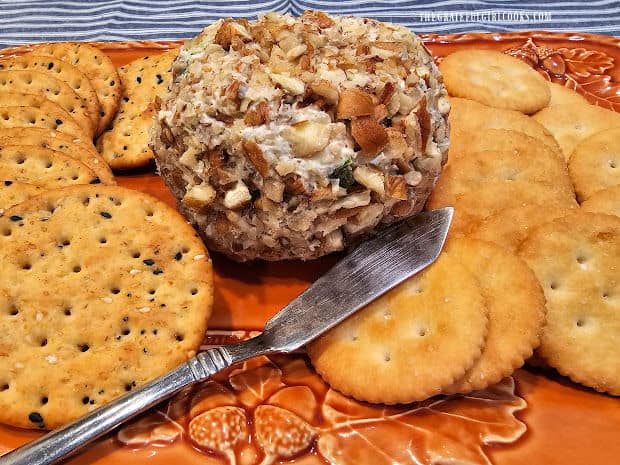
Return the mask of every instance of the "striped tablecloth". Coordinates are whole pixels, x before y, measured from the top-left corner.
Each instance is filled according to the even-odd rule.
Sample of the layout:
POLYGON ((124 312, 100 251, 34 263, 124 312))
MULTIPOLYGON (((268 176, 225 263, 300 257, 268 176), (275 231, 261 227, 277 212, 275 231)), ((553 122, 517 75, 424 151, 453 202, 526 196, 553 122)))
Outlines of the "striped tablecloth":
POLYGON ((71 40, 88 41, 147 40, 151 39, 168 40, 183 39, 193 36, 209 23, 220 17, 255 17, 258 13, 274 11, 298 14, 307 9, 317 9, 333 13, 361 15, 403 24, 420 33, 452 33, 474 31, 508 31, 523 30, 576 31, 620 36, 620 2, 607 0, 555 1, 522 0, 517 3, 505 0, 441 0, 421 1, 399 0, 367 1, 345 0, 211 0, 207 1, 185 0, 172 1, 154 0, 109 0, 87 1, 56 0, 34 1, 0 0, 0 47, 34 42, 71 40))

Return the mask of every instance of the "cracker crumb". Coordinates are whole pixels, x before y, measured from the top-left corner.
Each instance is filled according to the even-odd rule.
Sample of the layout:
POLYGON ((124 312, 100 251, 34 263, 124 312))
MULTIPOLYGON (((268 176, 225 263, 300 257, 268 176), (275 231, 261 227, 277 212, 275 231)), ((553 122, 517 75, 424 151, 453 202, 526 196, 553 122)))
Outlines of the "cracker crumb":
POLYGON ((17 369, 21 369, 25 367, 24 366, 22 363, 18 362, 13 366, 17 369))
POLYGON ((101 300, 106 303, 112 303, 112 301, 113 301, 111 297, 103 297, 101 300))
POLYGON ((36 321, 42 321, 43 317, 43 314, 41 312, 37 312, 36 317, 36 321))
POLYGON ((138 309, 138 312, 142 313, 146 313, 150 312, 150 308, 148 307, 145 307, 138 309))
POLYGON ((142 272, 142 271, 137 269, 133 269, 129 271, 130 275, 135 275, 142 272))
POLYGON ((52 355, 48 355, 47 357, 46 355, 46 361, 51 364, 55 364, 58 362, 58 358, 56 356, 52 355))
POLYGON ((199 255, 194 256, 194 260, 196 260, 196 261, 204 259, 207 256, 203 254, 199 254, 199 255))

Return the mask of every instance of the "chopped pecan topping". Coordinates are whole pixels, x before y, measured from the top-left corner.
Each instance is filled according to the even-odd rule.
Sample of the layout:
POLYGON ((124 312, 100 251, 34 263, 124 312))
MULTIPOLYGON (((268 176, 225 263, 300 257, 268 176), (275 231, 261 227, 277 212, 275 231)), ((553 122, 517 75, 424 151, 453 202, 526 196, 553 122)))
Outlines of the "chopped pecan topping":
POLYGON ((287 175, 284 179, 285 188, 285 192, 295 195, 302 194, 306 192, 304 183, 302 179, 299 175, 291 173, 287 175))
POLYGON ((387 82, 384 87, 383 91, 380 98, 380 103, 386 105, 389 103, 393 96, 395 91, 395 87, 393 83, 391 82, 387 82))
POLYGON ((388 140, 386 129, 376 121, 373 116, 364 116, 351 121, 351 132, 352 136, 356 142, 362 149, 365 155, 375 155, 387 144, 388 140))
POLYGON ((422 151, 425 148, 429 138, 431 135, 432 127, 431 116, 427 110, 426 100, 426 96, 423 96, 419 103, 419 108, 415 111, 420 127, 422 151))
POLYGON ((395 203, 391 210, 391 214, 397 217, 404 217, 409 215, 413 210, 415 203, 413 200, 405 200, 395 203))
POLYGON ((239 90, 242 83, 238 80, 235 80, 226 88, 225 95, 227 99, 240 103, 239 90))
POLYGON ((380 170, 364 165, 356 167, 353 172, 353 176, 356 181, 372 191, 382 195, 384 194, 384 174, 380 170))
POLYGON ((362 90, 353 88, 354 89, 346 89, 341 92, 336 115, 338 119, 350 119, 363 116, 372 115, 375 109, 375 105, 372 95, 362 90))
POLYGON ((316 94, 320 96, 328 103, 334 105, 338 103, 339 99, 339 94, 338 90, 330 81, 324 80, 320 80, 317 82, 315 82, 310 85, 310 90, 316 94))
POLYGON ((401 176, 388 176, 385 181, 386 192, 389 197, 401 200, 408 200, 408 194, 405 179, 401 176))
POLYGON ((245 124, 249 126, 256 126, 266 124, 270 121, 269 109, 269 105, 265 101, 261 101, 252 109, 247 112, 244 118, 245 124))
POLYGON ((330 139, 330 130, 327 124, 310 121, 301 121, 285 128, 282 132, 282 136, 288 141, 292 148, 294 156, 304 158, 310 156, 315 153, 320 151, 326 147, 330 139))
POLYGON ((214 118, 218 121, 225 123, 227 125, 232 125, 234 122, 234 118, 231 116, 220 112, 216 112, 214 118))
POLYGON ((269 165, 267 161, 264 157, 263 153, 259 145, 254 141, 243 141, 243 147, 249 160, 250 160, 256 169, 262 176, 266 176, 269 172, 269 165))
POLYGON ((334 24, 333 20, 324 13, 319 11, 306 11, 302 17, 302 19, 308 19, 315 23, 318 27, 322 29, 332 27, 334 24))
POLYGON ((241 24, 227 17, 223 22, 215 36, 214 42, 226 50, 229 50, 233 40, 233 38, 237 36, 243 39, 250 39, 252 38, 245 27, 241 24))
POLYGON ((332 187, 318 187, 316 188, 315 188, 310 197, 311 201, 316 201, 329 199, 333 199, 336 197, 335 196, 331 188, 332 187))

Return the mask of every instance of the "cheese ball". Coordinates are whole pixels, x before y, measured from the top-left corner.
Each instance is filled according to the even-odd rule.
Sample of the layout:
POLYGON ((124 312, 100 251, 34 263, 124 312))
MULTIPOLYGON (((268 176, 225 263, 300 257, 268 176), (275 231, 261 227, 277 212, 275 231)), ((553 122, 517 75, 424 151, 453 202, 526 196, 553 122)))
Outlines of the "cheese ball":
POLYGON ((209 247, 239 261, 254 260, 312 259, 337 251, 421 210, 445 163, 449 144, 448 99, 438 68, 419 37, 403 27, 358 17, 337 17, 310 10, 299 17, 269 13, 254 21, 225 19, 215 22, 183 46, 173 66, 173 80, 166 95, 159 104, 150 143, 162 177, 179 201, 180 209, 197 227, 209 247))

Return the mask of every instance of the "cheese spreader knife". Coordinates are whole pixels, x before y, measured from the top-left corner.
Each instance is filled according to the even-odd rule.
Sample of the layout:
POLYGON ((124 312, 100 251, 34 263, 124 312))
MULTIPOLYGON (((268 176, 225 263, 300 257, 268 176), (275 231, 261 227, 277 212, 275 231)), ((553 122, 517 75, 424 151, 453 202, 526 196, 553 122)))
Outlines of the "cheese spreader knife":
POLYGON ((287 353, 302 347, 381 295, 428 266, 438 257, 444 244, 453 214, 451 207, 418 214, 387 229, 375 237, 358 245, 329 271, 268 321, 263 332, 258 336, 238 343, 212 348, 198 354, 190 360, 159 378, 26 445, 0 457, 0 465, 52 465, 75 453, 82 447, 160 402, 171 397, 186 387, 201 381, 230 366, 256 356, 277 352, 287 353))

